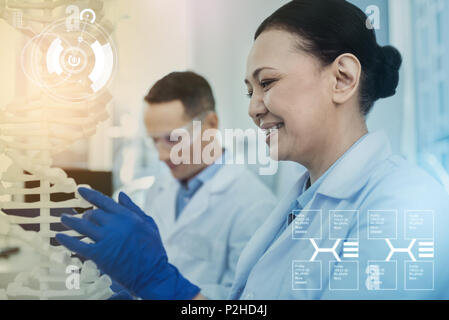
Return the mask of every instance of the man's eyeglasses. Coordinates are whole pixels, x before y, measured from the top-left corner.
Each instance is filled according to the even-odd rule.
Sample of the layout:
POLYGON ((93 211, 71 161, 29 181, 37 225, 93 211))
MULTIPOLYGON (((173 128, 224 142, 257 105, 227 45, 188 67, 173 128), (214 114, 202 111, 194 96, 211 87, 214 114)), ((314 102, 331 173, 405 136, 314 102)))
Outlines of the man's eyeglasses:
POLYGON ((160 146, 166 149, 170 149, 181 141, 181 137, 178 137, 178 139, 171 139, 171 133, 177 130, 182 130, 187 131, 190 137, 191 145, 196 137, 193 137, 193 123, 196 121, 203 121, 210 113, 210 111, 204 112, 197 116, 190 122, 184 126, 180 128, 174 129, 169 132, 158 134, 147 134, 145 141, 148 146, 152 144, 157 147, 160 146))

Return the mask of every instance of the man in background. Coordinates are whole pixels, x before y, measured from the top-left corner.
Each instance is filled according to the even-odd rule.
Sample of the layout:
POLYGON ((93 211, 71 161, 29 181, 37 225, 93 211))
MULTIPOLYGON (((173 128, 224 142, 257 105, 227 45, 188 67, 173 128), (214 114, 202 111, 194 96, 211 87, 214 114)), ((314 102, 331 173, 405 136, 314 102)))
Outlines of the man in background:
POLYGON ((146 97, 145 124, 149 140, 156 146, 160 159, 169 169, 169 174, 162 174, 156 178, 156 182, 150 189, 133 192, 131 196, 157 223, 170 262, 178 268, 185 277, 202 287, 202 294, 211 299, 225 299, 231 287, 238 259, 244 247, 256 230, 264 221, 275 206, 275 198, 256 176, 243 165, 226 164, 226 160, 232 157, 231 151, 223 149, 218 139, 213 138, 209 141, 202 141, 201 137, 206 130, 218 130, 219 120, 215 110, 215 103, 211 87, 204 78, 192 72, 177 72, 168 75, 157 82, 151 89, 146 97), (181 152, 183 159, 190 159, 189 163, 174 164, 173 155, 179 155, 179 151, 173 152, 179 141, 171 141, 170 136, 175 129, 182 129, 189 134, 191 140, 181 152), (212 161, 205 162, 201 155, 208 145, 214 147, 210 156, 212 161), (201 133, 194 135, 193 121, 201 122, 201 133), (200 162, 194 162, 195 153, 200 162))

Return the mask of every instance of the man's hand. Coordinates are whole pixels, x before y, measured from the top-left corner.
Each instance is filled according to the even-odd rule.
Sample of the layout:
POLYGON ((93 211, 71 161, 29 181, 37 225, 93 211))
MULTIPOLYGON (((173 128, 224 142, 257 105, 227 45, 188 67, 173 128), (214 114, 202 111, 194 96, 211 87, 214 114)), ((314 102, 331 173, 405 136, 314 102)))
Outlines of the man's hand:
POLYGON ((94 261, 100 269, 136 296, 145 299, 191 299, 197 296, 200 289, 184 278, 174 266, 168 263, 168 259, 156 224, 152 218, 148 216, 123 193, 120 193, 118 203, 96 191, 80 187, 79 192, 82 197, 98 208, 85 213, 82 219, 64 215, 61 220, 64 225, 92 239, 94 243, 88 244, 77 239, 63 234, 57 234, 56 238, 62 245, 86 258, 94 261))

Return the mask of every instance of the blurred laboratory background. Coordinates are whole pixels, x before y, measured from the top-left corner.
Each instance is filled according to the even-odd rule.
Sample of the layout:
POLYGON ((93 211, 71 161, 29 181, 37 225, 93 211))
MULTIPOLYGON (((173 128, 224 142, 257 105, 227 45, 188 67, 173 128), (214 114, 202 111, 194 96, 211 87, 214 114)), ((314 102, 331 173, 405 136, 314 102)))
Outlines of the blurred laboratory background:
MULTIPOLYGON (((246 61, 258 24, 288 0, 106 0, 106 14, 116 28, 112 36, 118 50, 118 69, 111 88, 113 102, 110 107, 111 120, 101 125, 96 135, 87 142, 81 142, 67 153, 57 158, 55 164, 67 170, 102 173, 109 178, 111 192, 140 177, 156 174, 161 168, 155 151, 143 143, 143 119, 144 97, 152 85, 161 77, 172 71, 192 70, 206 77, 212 84, 216 99, 221 128, 253 128, 254 124, 247 115, 248 101, 244 79, 246 61)), ((393 150, 427 170, 449 189, 449 0, 351 0, 367 13, 382 45, 391 44, 400 49, 404 60, 397 96, 378 102, 368 120, 370 131, 384 130, 390 137, 393 150)), ((20 68, 16 61, 24 42, 11 26, 0 20, 2 47, 0 51, 0 71, 1 75, 0 108, 21 93, 14 91, 14 82, 23 81, 20 68)), ((276 176, 259 176, 279 198, 286 192, 305 169, 293 163, 282 163, 276 176)))

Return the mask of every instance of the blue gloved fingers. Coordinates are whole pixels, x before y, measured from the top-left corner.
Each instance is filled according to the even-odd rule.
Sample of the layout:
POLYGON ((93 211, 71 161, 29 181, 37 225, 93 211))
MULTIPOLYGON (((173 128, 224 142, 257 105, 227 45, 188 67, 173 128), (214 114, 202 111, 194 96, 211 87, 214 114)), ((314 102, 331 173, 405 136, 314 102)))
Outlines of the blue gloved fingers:
POLYGON ((76 210, 71 208, 68 208, 63 211, 67 211, 63 214, 74 216, 80 215, 79 214, 76 210))
POLYGON ((152 217, 148 215, 138 206, 124 193, 120 191, 119 198, 119 203, 124 207, 130 210, 136 214, 141 218, 149 222, 154 227, 158 229, 158 227, 156 223, 152 217))
POLYGON ((127 291, 126 290, 122 285, 117 282, 113 280, 112 281, 112 285, 111 283, 110 289, 115 293, 119 293, 123 291, 127 291))
POLYGON ((109 298, 108 300, 134 300, 134 298, 125 290, 122 291, 118 293, 116 293, 109 298))
POLYGON ((82 218, 91 222, 99 226, 101 226, 107 224, 111 217, 111 214, 103 211, 104 210, 98 209, 94 209, 96 210, 90 210, 84 213, 82 218))
POLYGON ((99 208, 107 212, 116 213, 120 213, 123 211, 123 207, 122 207, 110 198, 99 192, 88 188, 80 187, 78 190, 79 193, 85 200, 99 208))
POLYGON ((96 210, 97 210, 99 209, 94 209, 92 210, 93 209, 85 211, 82 215, 82 219, 85 219, 91 221, 91 217, 92 213, 96 210))
POLYGON ((65 215, 64 214, 61 218, 61 222, 67 227, 74 230, 83 235, 87 236, 96 242, 102 238, 102 233, 99 227, 95 225, 91 222, 85 219, 81 219, 65 215))
POLYGON ((132 211, 138 215, 140 217, 144 219, 148 217, 132 200, 123 192, 120 192, 119 195, 119 204, 132 211))
POLYGON ((91 245, 81 241, 73 237, 61 233, 57 233, 55 238, 60 244, 64 246, 71 251, 76 253, 84 257, 84 258, 91 259, 91 245))

